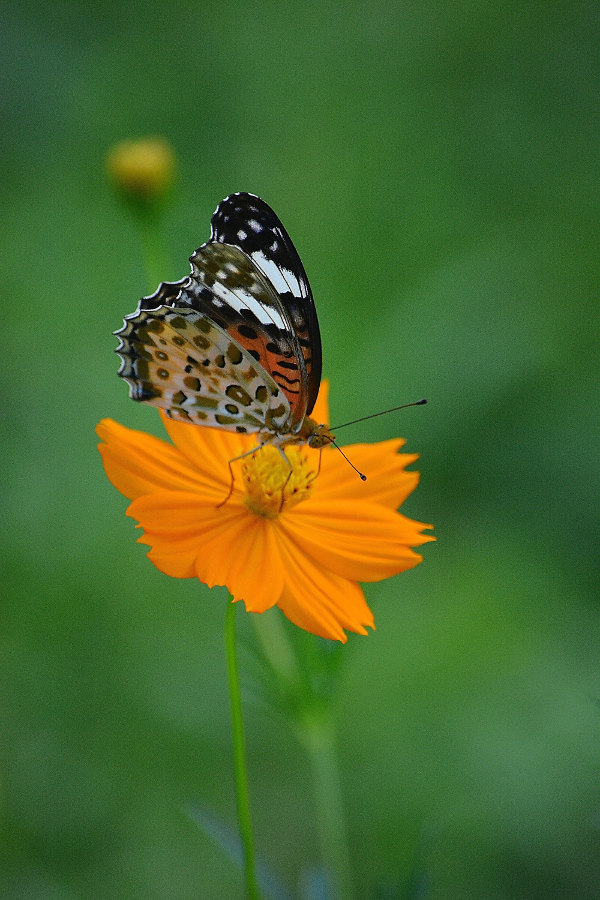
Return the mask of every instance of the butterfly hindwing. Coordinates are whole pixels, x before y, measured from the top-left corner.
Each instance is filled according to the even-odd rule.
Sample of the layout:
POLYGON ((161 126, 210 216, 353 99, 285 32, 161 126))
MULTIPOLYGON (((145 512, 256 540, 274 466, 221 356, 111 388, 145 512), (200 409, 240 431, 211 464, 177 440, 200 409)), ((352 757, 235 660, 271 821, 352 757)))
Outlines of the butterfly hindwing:
POLYGON ((286 430, 290 416, 289 404, 275 382, 247 351, 205 315, 185 308, 160 306, 151 310, 141 310, 126 318, 123 328, 117 333, 121 340, 118 351, 123 361, 119 373, 129 384, 131 397, 164 409, 171 418, 198 424, 210 425, 241 433, 286 430))

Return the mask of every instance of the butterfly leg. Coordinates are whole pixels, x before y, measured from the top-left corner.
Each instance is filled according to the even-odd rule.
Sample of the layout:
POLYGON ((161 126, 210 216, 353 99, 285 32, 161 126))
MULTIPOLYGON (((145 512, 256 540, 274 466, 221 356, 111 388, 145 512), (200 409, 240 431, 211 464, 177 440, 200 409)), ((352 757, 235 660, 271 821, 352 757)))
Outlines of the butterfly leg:
MULTIPOLYGON (((240 461, 249 456, 251 456, 263 448, 266 445, 263 443, 228 461, 230 476, 230 484, 228 492, 224 499, 217 505, 217 509, 222 508, 228 502, 232 495, 235 483, 235 476, 233 468, 233 463, 240 461)), ((281 513, 285 504, 285 491, 293 473, 293 468, 289 460, 282 447, 277 448, 288 469, 288 474, 281 488, 281 500, 279 508, 279 513, 281 513)), ((318 473, 313 477, 317 477, 318 473)))
POLYGON ((319 448, 319 459, 317 471, 313 475, 312 473, 309 480, 307 481, 310 486, 319 476, 321 468, 322 454, 322 448, 319 448))
POLYGON ((283 508, 285 503, 285 490, 288 484, 293 473, 293 468, 282 447, 278 446, 279 452, 289 469, 287 477, 281 489, 281 500, 279 509, 279 513, 283 512, 283 508))
POLYGON ((228 461, 230 476, 230 484, 228 492, 224 500, 219 503, 216 508, 218 509, 224 506, 228 502, 232 495, 234 487, 235 478, 232 464, 245 458, 253 454, 262 448, 263 444, 260 444, 255 447, 236 457, 228 461))

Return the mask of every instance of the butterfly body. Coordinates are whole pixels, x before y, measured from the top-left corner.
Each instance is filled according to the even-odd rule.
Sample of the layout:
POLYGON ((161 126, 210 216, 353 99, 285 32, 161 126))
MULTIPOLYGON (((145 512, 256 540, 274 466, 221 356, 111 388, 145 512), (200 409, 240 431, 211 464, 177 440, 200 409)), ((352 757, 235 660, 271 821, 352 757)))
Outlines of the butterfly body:
POLYGON ((122 360, 119 375, 128 382, 132 399, 162 408, 172 419, 244 433, 258 433, 260 443, 287 444, 304 442, 318 448, 332 441, 330 431, 309 418, 319 389, 321 370, 321 347, 318 323, 310 286, 299 257, 281 222, 267 204, 252 194, 232 194, 219 204, 212 218, 211 238, 190 257, 191 274, 179 281, 162 283, 154 294, 142 299, 135 313, 125 317, 117 350, 122 360))

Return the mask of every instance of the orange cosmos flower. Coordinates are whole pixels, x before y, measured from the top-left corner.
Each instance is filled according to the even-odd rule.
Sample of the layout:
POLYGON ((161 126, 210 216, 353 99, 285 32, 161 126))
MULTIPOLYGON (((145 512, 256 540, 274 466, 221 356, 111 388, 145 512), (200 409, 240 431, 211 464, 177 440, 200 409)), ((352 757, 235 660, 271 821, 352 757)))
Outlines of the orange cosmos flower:
MULTIPOLYGON (((396 510, 418 484, 419 474, 405 469, 418 455, 397 453, 404 441, 398 438, 371 445, 357 443, 346 450, 351 461, 369 477, 363 483, 333 446, 319 452, 304 445, 285 448, 289 466, 275 447, 266 446, 232 464, 235 475, 232 495, 223 503, 231 487, 229 462, 255 447, 258 438, 175 421, 160 413, 173 445, 105 418, 97 426, 105 472, 115 487, 132 501, 126 514, 137 520, 144 533, 137 541, 151 546, 148 557, 164 574, 181 578, 196 577, 209 586, 226 585, 235 601, 243 600, 248 611, 259 613, 277 605, 292 622, 315 635, 346 642, 345 630, 366 634, 366 626, 374 627, 374 620, 358 582, 377 581, 418 565, 422 557, 411 549, 435 538, 422 532, 433 527, 407 518, 396 510)), ((323 383, 312 416, 318 422, 328 422, 327 385, 323 383)))

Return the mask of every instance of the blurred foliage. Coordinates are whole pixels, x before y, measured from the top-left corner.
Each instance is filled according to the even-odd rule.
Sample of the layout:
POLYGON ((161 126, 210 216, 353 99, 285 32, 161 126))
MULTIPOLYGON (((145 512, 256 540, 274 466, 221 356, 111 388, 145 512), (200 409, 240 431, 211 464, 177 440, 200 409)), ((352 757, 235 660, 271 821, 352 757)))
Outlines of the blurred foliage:
MULTIPOLYGON (((2 777, 0 894, 7 897, 226 897, 240 892, 240 873, 184 812, 195 804, 235 828, 223 643, 224 592, 165 578, 146 561, 121 498, 103 476, 93 429, 103 415, 160 434, 156 412, 133 405, 116 373, 113 332, 147 289, 138 234, 106 183, 104 154, 118 140, 163 134, 176 147, 181 172, 164 228, 174 279, 188 273, 187 256, 209 236, 210 215, 219 200, 234 189, 260 193, 279 213, 303 258, 318 305, 335 423, 426 395, 431 405, 353 426, 342 435, 345 443, 404 434, 421 457, 422 484, 405 505, 409 516, 435 523, 438 543, 424 547, 424 565, 367 591, 378 629, 367 638, 352 636, 343 651, 336 705, 352 854, 359 896, 502 897, 597 897, 600 893, 600 650, 597 531, 599 492, 597 454, 600 135, 598 125, 600 12, 596 2, 515 2, 281 3, 42 3, 2 5, 2 273, 4 300, 4 588, 0 640, 2 777)), ((306 757, 285 722, 250 700, 245 711, 258 852, 291 891, 319 865, 306 757)), ((253 652, 254 632, 239 609, 241 638, 253 652)))

